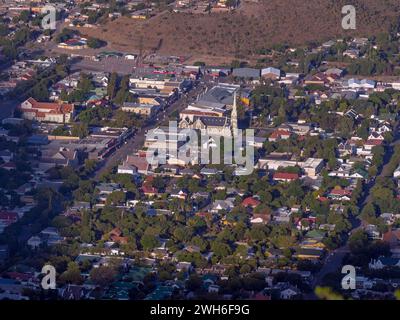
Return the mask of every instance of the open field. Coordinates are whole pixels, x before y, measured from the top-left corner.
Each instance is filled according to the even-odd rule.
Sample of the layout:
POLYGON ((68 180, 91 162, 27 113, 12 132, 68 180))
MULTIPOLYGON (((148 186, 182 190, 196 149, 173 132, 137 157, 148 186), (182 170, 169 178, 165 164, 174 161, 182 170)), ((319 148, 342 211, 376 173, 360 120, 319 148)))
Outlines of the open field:
POLYGON ((81 32, 90 36, 95 36, 107 41, 111 50, 129 51, 136 52, 141 48, 146 52, 157 52, 161 54, 186 55, 192 59, 218 63, 229 62, 234 58, 254 60, 258 58, 260 52, 264 49, 276 44, 300 45, 312 41, 322 41, 337 37, 355 36, 368 36, 378 34, 387 30, 391 24, 396 22, 400 9, 400 2, 396 0, 377 1, 373 0, 356 0, 350 1, 357 7, 357 29, 354 31, 342 30, 341 25, 342 16, 341 11, 342 6, 350 3, 343 0, 309 0, 305 1, 295 0, 260 0, 260 3, 245 3, 236 11, 223 13, 199 14, 165 12, 149 20, 140 21, 124 17, 109 22, 105 25, 97 29, 90 29, 80 28, 81 32))

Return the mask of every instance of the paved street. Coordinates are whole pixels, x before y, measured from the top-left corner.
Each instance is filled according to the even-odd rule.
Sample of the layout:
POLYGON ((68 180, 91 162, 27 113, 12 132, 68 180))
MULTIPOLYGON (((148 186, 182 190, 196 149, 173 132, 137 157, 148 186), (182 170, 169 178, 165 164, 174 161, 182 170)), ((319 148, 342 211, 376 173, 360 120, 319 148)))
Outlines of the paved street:
POLYGON ((158 117, 158 121, 148 124, 144 127, 139 129, 139 131, 124 144, 105 160, 95 174, 95 178, 98 179, 103 173, 121 163, 128 155, 132 154, 142 147, 145 140, 145 133, 149 130, 156 127, 161 125, 170 115, 176 111, 183 110, 187 105, 189 101, 193 101, 204 89, 204 83, 200 82, 197 86, 188 93, 187 97, 183 96, 170 106, 163 112, 159 113, 158 117))
MULTIPOLYGON (((348 243, 347 241, 345 245, 331 252, 325 259, 324 264, 320 271, 315 275, 312 284, 313 291, 316 286, 320 285, 322 280, 327 274, 335 272, 340 272, 340 270, 343 265, 343 260, 345 256, 349 251, 348 243)), ((400 143, 400 135, 397 124, 395 127, 394 132, 395 132, 394 141, 390 144, 389 149, 384 158, 384 164, 380 172, 377 177, 384 177, 388 176, 388 169, 390 160, 393 154, 394 146, 400 143)), ((375 178, 365 185, 365 192, 364 199, 361 199, 360 212, 364 206, 372 200, 371 197, 370 191, 374 184, 375 178)), ((349 234, 352 234, 363 227, 363 223, 357 218, 353 218, 352 223, 353 227, 349 234)), ((307 299, 317 299, 313 292, 305 297, 307 299)))

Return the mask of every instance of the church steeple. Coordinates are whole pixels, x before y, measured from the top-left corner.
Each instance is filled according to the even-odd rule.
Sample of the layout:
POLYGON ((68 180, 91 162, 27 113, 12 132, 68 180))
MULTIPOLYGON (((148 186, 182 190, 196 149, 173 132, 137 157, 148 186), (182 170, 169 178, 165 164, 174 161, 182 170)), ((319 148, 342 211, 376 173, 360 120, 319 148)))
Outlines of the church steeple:
POLYGON ((238 128, 237 111, 237 94, 235 90, 233 104, 231 115, 231 124, 232 130, 237 130, 238 128))

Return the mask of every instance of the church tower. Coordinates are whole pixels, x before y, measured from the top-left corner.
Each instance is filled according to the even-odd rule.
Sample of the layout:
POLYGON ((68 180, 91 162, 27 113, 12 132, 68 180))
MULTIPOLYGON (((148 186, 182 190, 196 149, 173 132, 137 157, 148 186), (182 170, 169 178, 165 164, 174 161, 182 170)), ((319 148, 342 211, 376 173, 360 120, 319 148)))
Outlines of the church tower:
POLYGON ((233 132, 235 132, 238 128, 237 111, 237 94, 235 91, 234 95, 233 106, 231 114, 231 127, 233 132))

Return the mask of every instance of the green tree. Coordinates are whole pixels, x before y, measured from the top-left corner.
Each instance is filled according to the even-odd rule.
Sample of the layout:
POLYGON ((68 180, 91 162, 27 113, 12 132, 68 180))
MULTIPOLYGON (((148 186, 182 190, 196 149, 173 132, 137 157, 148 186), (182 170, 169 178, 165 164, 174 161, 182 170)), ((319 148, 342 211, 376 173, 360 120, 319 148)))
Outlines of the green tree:
POLYGON ((89 48, 91 48, 96 49, 104 46, 105 45, 104 41, 100 41, 102 40, 95 38, 91 37, 87 40, 87 44, 89 48))
POLYGON ((349 240, 349 244, 350 250, 354 253, 356 253, 362 251, 367 247, 369 243, 369 239, 367 234, 362 230, 357 230, 350 236, 349 240))
POLYGON ((77 87, 79 89, 85 94, 88 94, 92 89, 93 91, 94 87, 91 76, 86 74, 87 73, 81 73, 79 81, 77 87))
POLYGON ((154 248, 158 246, 159 245, 159 241, 155 235, 149 234, 144 234, 141 239, 140 241, 142 246, 144 250, 149 250, 154 248))
POLYGON ((91 272, 90 273, 90 277, 93 282, 98 285, 102 287, 105 287, 111 284, 115 279, 117 273, 116 272, 115 268, 108 266, 101 266, 97 268, 93 268, 91 272))
POLYGON ((232 249, 231 248, 228 244, 220 242, 221 241, 213 241, 211 245, 211 249, 217 257, 222 258, 226 257, 232 253, 232 249))
POLYGON ((125 102, 126 102, 129 96, 129 75, 125 75, 122 79, 120 85, 120 87, 118 91, 114 100, 115 103, 121 105, 125 102))
POLYGON ((32 88, 32 97, 39 101, 45 102, 43 101, 48 101, 49 97, 49 92, 46 83, 43 81, 40 82, 32 88))
POLYGON ((125 203, 126 199, 126 195, 125 192, 121 191, 115 191, 108 195, 106 202, 106 205, 119 205, 125 203))
POLYGON ((117 86, 118 76, 116 72, 113 72, 110 77, 107 88, 107 95, 108 95, 110 99, 114 99, 117 90, 117 86))
POLYGON ((86 137, 89 133, 88 125, 84 123, 76 123, 78 124, 74 124, 71 131, 72 136, 78 137, 82 139, 82 138, 86 137))
POLYGON ((74 262, 69 262, 68 265, 67 270, 63 273, 62 273, 60 277, 63 282, 71 284, 80 284, 83 282, 83 278, 81 275, 80 269, 79 269, 78 265, 74 262))

